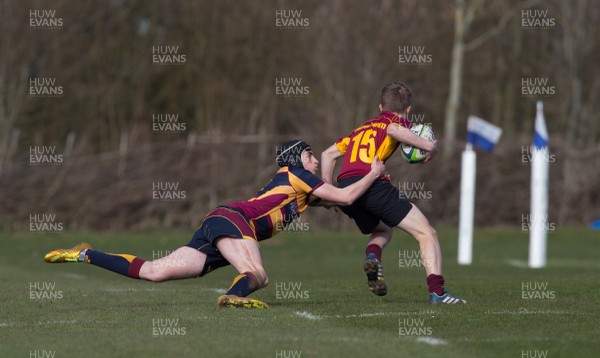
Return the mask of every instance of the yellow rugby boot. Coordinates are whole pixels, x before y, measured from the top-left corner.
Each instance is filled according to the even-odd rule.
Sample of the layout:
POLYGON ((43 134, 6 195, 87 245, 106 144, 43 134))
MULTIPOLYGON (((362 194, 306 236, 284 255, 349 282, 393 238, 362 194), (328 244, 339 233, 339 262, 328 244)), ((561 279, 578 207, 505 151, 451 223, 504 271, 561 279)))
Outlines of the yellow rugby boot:
POLYGON ((77 262, 79 261, 79 256, 82 250, 87 249, 94 249, 89 243, 84 242, 77 245, 70 249, 56 249, 51 251, 45 255, 44 260, 49 263, 77 262))
POLYGON ((247 308, 249 309, 251 308, 266 309, 270 308, 268 304, 259 300, 247 297, 239 297, 235 295, 222 295, 216 300, 219 307, 247 308))

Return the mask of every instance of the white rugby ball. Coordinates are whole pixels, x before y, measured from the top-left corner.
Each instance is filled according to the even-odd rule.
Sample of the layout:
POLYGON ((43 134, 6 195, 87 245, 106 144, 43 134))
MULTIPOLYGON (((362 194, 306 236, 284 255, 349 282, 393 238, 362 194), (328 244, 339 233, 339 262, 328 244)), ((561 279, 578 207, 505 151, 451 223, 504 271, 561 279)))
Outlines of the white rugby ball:
MULTIPOLYGON (((420 162, 424 160, 426 156, 426 151, 416 147, 405 144, 401 144, 402 157, 409 163, 416 163, 420 162)), ((410 130, 414 133, 420 137, 431 141, 435 140, 435 136, 430 125, 420 123, 412 126, 410 130)))

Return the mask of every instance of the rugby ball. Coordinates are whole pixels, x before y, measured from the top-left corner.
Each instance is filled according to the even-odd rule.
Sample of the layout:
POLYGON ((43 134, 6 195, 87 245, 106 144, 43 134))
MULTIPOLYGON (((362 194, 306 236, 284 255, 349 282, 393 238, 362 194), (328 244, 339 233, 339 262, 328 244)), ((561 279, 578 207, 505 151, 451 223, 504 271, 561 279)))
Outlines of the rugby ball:
MULTIPOLYGON (((411 164, 420 162, 424 160, 426 156, 426 151, 407 144, 402 144, 401 147, 402 156, 407 162, 411 164)), ((410 130, 414 133, 422 138, 432 141, 436 139, 430 125, 420 123, 412 126, 410 130)))

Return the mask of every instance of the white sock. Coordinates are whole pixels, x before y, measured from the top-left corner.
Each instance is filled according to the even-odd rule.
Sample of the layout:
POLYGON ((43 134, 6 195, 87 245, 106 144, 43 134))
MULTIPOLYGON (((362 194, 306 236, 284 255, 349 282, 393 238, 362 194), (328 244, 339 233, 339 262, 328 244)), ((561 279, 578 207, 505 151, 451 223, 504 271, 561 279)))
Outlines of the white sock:
POLYGON ((85 256, 88 249, 84 249, 79 253, 78 262, 84 262, 85 260, 85 256))

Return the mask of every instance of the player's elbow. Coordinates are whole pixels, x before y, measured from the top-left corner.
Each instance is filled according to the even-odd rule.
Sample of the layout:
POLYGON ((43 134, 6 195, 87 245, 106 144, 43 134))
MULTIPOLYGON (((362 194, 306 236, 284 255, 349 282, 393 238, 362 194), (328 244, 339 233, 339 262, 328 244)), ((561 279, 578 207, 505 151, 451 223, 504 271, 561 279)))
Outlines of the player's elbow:
POLYGON ((332 185, 327 183, 316 189, 313 193, 316 196, 322 199, 333 203, 338 205, 342 205, 346 206, 351 204, 354 200, 353 195, 353 191, 350 187, 344 188, 338 188, 332 185))
POLYGON ((336 145, 332 145, 324 151, 323 151, 321 155, 322 159, 335 160, 342 155, 342 154, 336 145))
POLYGON ((349 190, 352 188, 346 187, 348 188, 341 189, 338 196, 336 201, 339 205, 348 206, 354 203, 354 202, 357 198, 355 194, 356 194, 353 190, 349 190))
POLYGON ((397 135, 399 131, 400 127, 397 125, 390 125, 387 127, 387 131, 386 131, 388 135, 393 137, 397 135))
POLYGON ((329 163, 334 161, 334 159, 330 153, 327 152, 329 151, 324 151, 321 155, 321 163, 329 163))
POLYGON ((348 206, 354 203, 354 198, 350 198, 349 196, 345 195, 341 197, 337 201, 337 202, 339 205, 348 206))

